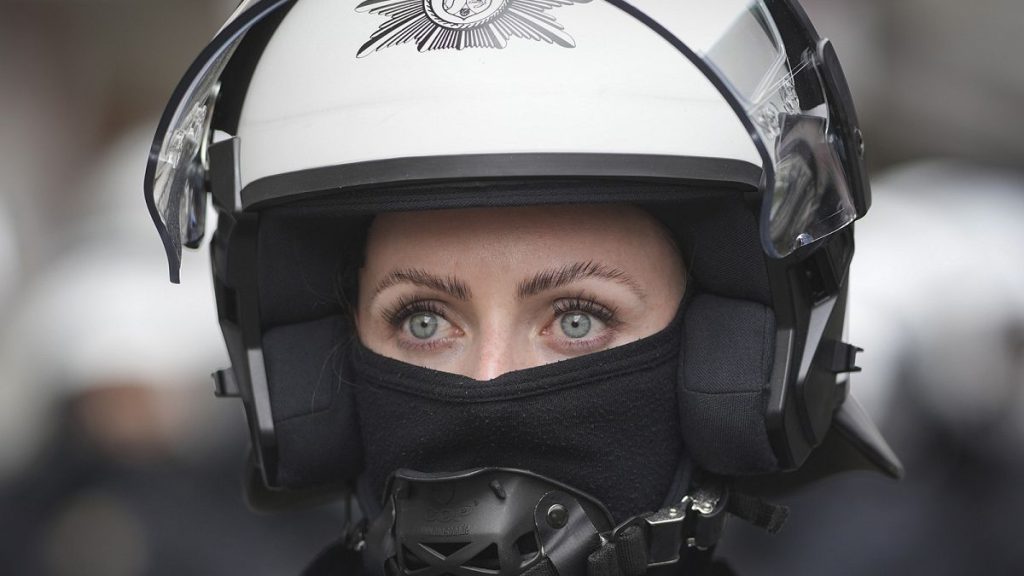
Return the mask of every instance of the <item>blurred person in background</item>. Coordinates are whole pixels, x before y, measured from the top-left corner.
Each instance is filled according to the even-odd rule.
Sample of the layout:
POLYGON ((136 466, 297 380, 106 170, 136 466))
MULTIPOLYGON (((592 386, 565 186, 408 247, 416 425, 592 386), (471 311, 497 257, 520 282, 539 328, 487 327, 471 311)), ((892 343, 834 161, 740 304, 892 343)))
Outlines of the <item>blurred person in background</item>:
POLYGON ((153 240, 136 192, 153 127, 147 122, 116 142, 79 186, 81 208, 64 232, 68 249, 31 283, 0 334, 0 362, 5 374, 0 390, 0 564, 5 574, 60 576, 128 576, 202 574, 277 574, 294 572, 333 535, 337 519, 331 510, 289 516, 287 522, 253 517, 241 500, 238 464, 244 457, 244 436, 228 424, 232 413, 208 403, 210 367, 226 363, 208 276, 209 258, 197 258, 188 264, 189 286, 178 291, 167 283, 160 245, 153 240))
POLYGON ((872 215, 858 225, 858 257, 851 272, 851 338, 866 349, 859 360, 865 371, 851 377, 851 385, 904 458, 908 471, 901 487, 862 478, 830 479, 791 501, 800 528, 782 533, 772 543, 737 524, 724 545, 742 558, 736 564, 772 574, 926 574, 942 576, 969 574, 1019 574, 1024 568, 1024 549, 1019 544, 1019 518, 1024 508, 1024 370, 1024 196, 1024 174, 961 161, 937 160, 895 168, 874 178, 872 215))
POLYGON ((13 216, 10 211, 4 196, 0 196, 0 325, 7 320, 11 305, 22 278, 21 271, 20 253, 17 236, 15 230, 13 216))
POLYGON ((1020 104, 1024 99, 1024 67, 1016 56, 1024 52, 1024 35, 1020 34, 1020 25, 1024 20, 1024 4, 1018 0, 982 0, 970 3, 952 0, 805 0, 809 14, 832 34, 856 99, 865 134, 870 137, 869 160, 874 172, 921 159, 961 158, 980 166, 993 166, 1018 172, 1024 168, 1024 114, 1020 114, 1020 104))

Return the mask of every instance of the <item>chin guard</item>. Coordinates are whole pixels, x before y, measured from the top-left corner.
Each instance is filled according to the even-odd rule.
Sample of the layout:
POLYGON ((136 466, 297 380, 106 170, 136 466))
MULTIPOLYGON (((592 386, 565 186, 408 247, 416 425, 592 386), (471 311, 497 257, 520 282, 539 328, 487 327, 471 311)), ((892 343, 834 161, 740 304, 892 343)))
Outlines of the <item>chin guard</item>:
POLYGON ((616 526, 606 508, 594 498, 561 483, 527 471, 493 468, 452 473, 426 474, 403 469, 396 472, 389 481, 383 510, 355 548, 365 550, 366 574, 390 576, 641 576, 651 568, 680 563, 685 548, 707 553, 716 544, 727 513, 735 513, 728 490, 722 487, 704 487, 674 505, 652 513, 636 516, 616 526))
POLYGON ((568 486, 529 472, 503 469, 480 469, 450 474, 427 474, 401 469, 390 479, 384 509, 366 534, 367 573, 391 576, 493 575, 502 576, 521 575, 548 562, 558 575, 585 574, 588 555, 603 544, 600 534, 610 531, 614 525, 609 512, 597 500, 568 486))

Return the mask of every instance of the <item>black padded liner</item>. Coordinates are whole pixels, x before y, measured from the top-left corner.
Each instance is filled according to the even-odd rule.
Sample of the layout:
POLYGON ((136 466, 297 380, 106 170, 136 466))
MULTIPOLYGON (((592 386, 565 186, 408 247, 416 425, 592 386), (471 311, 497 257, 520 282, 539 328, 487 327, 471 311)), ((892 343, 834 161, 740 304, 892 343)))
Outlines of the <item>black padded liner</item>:
POLYGON ((277 327, 265 332, 263 340, 264 354, 274 418, 278 439, 278 482, 287 489, 332 484, 342 479, 353 478, 362 467, 362 454, 354 399, 349 386, 343 386, 345 349, 351 334, 346 319, 340 315, 331 315, 326 318, 277 327))
POLYGON ((771 306, 771 296, 764 254, 760 243, 756 216, 747 207, 737 193, 708 198, 699 198, 673 205, 644 205, 675 234, 684 253, 688 274, 695 280, 701 291, 737 299, 749 300, 771 306))
MULTIPOLYGON (((579 201, 628 202, 646 207, 677 234, 690 274, 704 292, 770 304, 770 292, 755 210, 744 202, 741 191, 720 188, 711 190, 643 183, 574 182, 570 184, 543 181, 486 186, 491 194, 482 202, 480 187, 446 189, 445 207, 563 203, 570 197, 579 201)), ((351 299, 351 287, 338 284, 341 277, 354 284, 366 231, 373 212, 418 208, 415 200, 430 190, 408 192, 409 200, 401 201, 404 196, 392 191, 386 203, 376 207, 367 202, 357 202, 354 194, 265 209, 260 215, 259 259, 261 322, 264 327, 314 319, 345 311, 345 301, 351 299), (340 268, 347 268, 349 273, 339 274, 340 268)))
POLYGON ((770 392, 769 383, 774 351, 775 320, 771 309, 759 303, 699 293, 692 298, 686 311, 679 374, 678 398, 684 442, 690 455, 705 469, 714 473, 729 476, 769 473, 778 470, 778 464, 768 440, 764 417, 770 392))
POLYGON ((355 282, 356 271, 361 264, 362 250, 369 218, 365 216, 340 215, 336 212, 306 207, 294 207, 280 210, 271 210, 261 214, 258 244, 259 256, 259 283, 261 323, 264 328, 318 319, 329 315, 348 314, 348 300, 355 282), (346 278, 352 284, 346 287, 341 282, 346 278))
MULTIPOLYGON (((326 390, 321 371, 337 344, 352 336, 349 316, 366 230, 374 212, 410 208, 418 200, 400 201, 403 195, 392 193, 388 205, 375 207, 370 203, 341 197, 264 209, 260 214, 259 261, 260 306, 273 409, 279 441, 279 481, 287 487, 311 486, 353 479, 362 458, 355 416, 348 390, 336 388, 329 405, 320 392, 326 390)), ((767 373, 755 370, 750 360, 740 360, 731 345, 753 336, 743 325, 744 321, 764 325, 763 317, 770 303, 770 291, 755 215, 739 190, 724 189, 702 190, 651 184, 586 182, 569 184, 544 181, 501 186, 482 202, 479 187, 456 187, 445 192, 451 199, 445 207, 565 203, 567 197, 584 201, 633 202, 647 208, 676 234, 701 301, 713 294, 738 301, 740 312, 731 313, 728 306, 714 308, 726 318, 716 319, 709 309, 687 323, 692 349, 683 348, 690 371, 696 362, 721 366, 739 378, 753 377, 746 390, 725 394, 708 393, 708 386, 719 381, 699 373, 681 374, 689 388, 680 390, 680 408, 683 412, 684 437, 700 465, 723 474, 737 469, 739 463, 753 463, 750 473, 772 465, 763 420, 767 373), (723 348, 701 345, 705 342, 723 342, 723 348)), ((741 354, 755 354, 760 362, 761 352, 745 348, 741 354)))

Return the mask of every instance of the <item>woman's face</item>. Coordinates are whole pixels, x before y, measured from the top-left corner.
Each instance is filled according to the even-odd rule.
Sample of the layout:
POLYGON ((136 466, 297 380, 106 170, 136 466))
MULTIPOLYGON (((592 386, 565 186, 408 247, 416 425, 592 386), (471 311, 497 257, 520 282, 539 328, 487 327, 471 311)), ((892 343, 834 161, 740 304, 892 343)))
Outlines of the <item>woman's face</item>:
POLYGON ((685 275, 680 255, 665 230, 646 211, 625 205, 576 205, 407 212, 379 215, 372 224, 367 241, 365 266, 360 272, 356 323, 361 342, 376 353, 420 366, 487 381, 509 371, 532 367, 618 346, 654 334, 669 325, 684 294, 685 275))

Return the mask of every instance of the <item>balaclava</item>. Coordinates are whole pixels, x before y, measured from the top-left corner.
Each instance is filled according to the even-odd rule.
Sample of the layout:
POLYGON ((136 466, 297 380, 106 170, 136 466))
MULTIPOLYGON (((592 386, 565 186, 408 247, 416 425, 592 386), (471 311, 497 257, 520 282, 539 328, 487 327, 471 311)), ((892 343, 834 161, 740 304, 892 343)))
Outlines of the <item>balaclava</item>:
POLYGON ((498 467, 522 469, 542 474, 590 494, 606 505, 616 520, 660 508, 670 491, 683 454, 676 391, 680 349, 682 309, 668 327, 653 335, 618 347, 546 365, 510 372, 488 381, 423 368, 379 355, 356 342, 350 352, 351 377, 365 452, 365 479, 371 497, 379 501, 388 476, 400 467, 426 472, 452 472, 481 467, 498 467))

